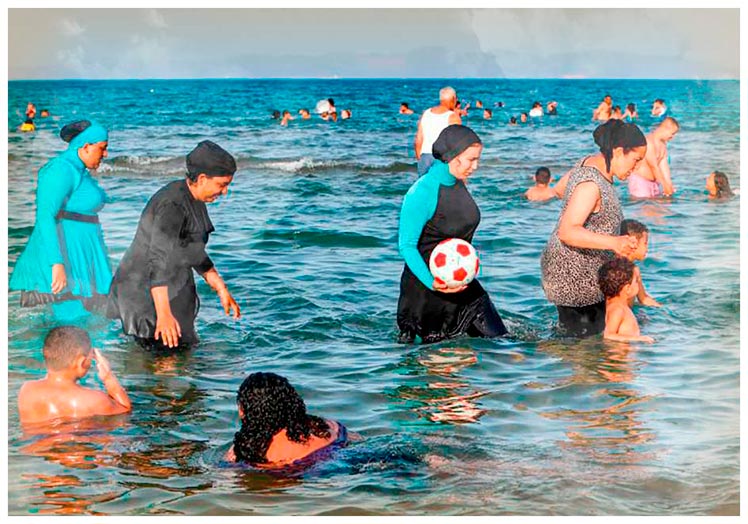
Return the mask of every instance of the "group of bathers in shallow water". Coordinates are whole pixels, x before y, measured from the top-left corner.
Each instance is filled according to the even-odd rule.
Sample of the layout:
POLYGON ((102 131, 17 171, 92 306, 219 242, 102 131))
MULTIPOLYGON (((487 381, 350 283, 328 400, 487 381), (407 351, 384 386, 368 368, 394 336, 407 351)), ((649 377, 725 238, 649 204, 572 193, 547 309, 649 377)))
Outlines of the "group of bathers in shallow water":
MULTIPOLYGON (((213 226, 205 206, 226 193, 237 169, 233 156, 212 141, 201 141, 186 157, 187 177, 164 185, 146 204, 132 242, 113 277, 97 213, 104 206, 105 194, 87 170, 96 168, 107 154, 108 132, 101 125, 85 120, 66 125, 59 135, 70 147, 39 170, 36 224, 11 276, 10 289, 21 291, 22 306, 51 304, 57 318, 68 323, 98 310, 120 321, 124 332, 148 348, 182 348, 199 342, 194 325, 199 305, 193 273, 199 273, 216 293, 226 314, 239 318, 240 309, 205 250, 213 226)), ((606 338, 623 341, 652 341, 641 333, 630 307, 637 296, 642 305, 660 305, 645 292, 639 271, 632 262, 645 256, 649 232, 644 224, 623 220, 621 205, 613 186, 614 177, 625 181, 650 154, 651 142, 635 124, 611 119, 594 130, 593 137, 600 152, 582 158, 559 182, 564 200, 560 218, 541 257, 542 286, 547 298, 558 307, 559 325, 568 336, 585 336, 603 333, 606 338)), ((433 160, 404 197, 400 215, 398 248, 404 260, 397 311, 400 342, 434 342, 459 336, 501 337, 508 332, 489 295, 476 278, 466 286, 450 287, 432 276, 427 266, 431 251, 444 239, 459 238, 471 243, 480 221, 480 211, 465 183, 477 170, 484 143, 467 125, 444 125, 430 148, 433 160)), ((286 379, 271 373, 253 373, 243 381, 236 399, 241 425, 226 456, 227 460, 280 468, 345 443, 347 432, 340 423, 308 415, 303 401, 286 379)), ((131 402, 102 353, 92 348, 87 333, 70 325, 52 329, 43 343, 47 377, 24 384, 17 398, 22 424, 42 423, 57 418, 111 415, 131 411, 131 402), (107 393, 81 387, 78 383, 94 363, 107 393)), ((710 180, 716 188, 724 183, 723 177, 715 172, 710 180)), ((672 139, 674 119, 664 122, 672 139)))

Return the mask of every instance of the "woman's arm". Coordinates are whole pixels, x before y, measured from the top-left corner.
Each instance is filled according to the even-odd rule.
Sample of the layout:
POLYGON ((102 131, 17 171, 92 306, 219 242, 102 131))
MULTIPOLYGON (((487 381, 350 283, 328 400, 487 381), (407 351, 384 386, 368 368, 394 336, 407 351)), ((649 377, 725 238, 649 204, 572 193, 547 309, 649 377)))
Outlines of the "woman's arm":
POLYGON ((405 196, 402 204, 399 225, 399 239, 398 243, 399 251, 409 268, 424 286, 431 290, 434 278, 419 252, 417 247, 423 228, 435 211, 438 197, 438 188, 433 188, 428 179, 422 178, 413 185, 405 196))
POLYGON ((176 347, 181 336, 181 327, 172 312, 169 301, 168 290, 168 283, 174 271, 171 255, 175 252, 179 237, 179 233, 185 218, 183 209, 176 202, 162 202, 154 212, 148 256, 147 270, 151 296, 153 300, 156 313, 156 328, 154 334, 156 341, 160 337, 165 345, 172 347, 176 347))
POLYGON ((626 256, 636 248, 637 242, 634 237, 626 236, 613 236, 593 232, 585 228, 584 224, 589 216, 599 204, 600 198, 599 187, 593 182, 589 181, 580 183, 574 188, 568 204, 561 218, 558 230, 558 237, 563 243, 573 247, 613 251, 622 256, 626 256))
POLYGON ((74 189, 77 178, 73 168, 65 162, 60 160, 42 168, 39 173, 36 206, 36 218, 35 227, 39 232, 51 266, 51 292, 60 293, 67 285, 63 257, 58 236, 57 221, 57 215, 74 189))
POLYGON ((202 274, 205 281, 218 295, 222 306, 226 314, 228 316, 232 310, 234 319, 240 318, 240 309, 237 303, 229 292, 225 283, 214 267, 213 267, 202 274))

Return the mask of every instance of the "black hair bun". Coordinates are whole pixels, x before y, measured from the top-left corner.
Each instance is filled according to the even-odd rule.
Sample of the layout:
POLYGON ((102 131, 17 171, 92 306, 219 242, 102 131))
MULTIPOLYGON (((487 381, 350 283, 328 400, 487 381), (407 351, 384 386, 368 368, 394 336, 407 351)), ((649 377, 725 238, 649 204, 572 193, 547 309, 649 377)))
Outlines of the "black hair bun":
POLYGON ((91 126, 91 122, 87 120, 81 120, 66 125, 61 129, 60 134, 61 139, 67 143, 69 143, 77 136, 86 129, 91 126))

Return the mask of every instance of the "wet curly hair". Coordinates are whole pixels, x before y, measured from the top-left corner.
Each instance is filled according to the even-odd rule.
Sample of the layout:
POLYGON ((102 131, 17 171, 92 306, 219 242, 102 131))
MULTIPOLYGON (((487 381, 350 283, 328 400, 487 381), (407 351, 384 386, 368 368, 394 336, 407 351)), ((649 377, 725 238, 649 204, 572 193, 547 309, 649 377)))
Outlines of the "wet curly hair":
POLYGON ((606 298, 611 298, 619 295, 622 289, 633 281, 635 264, 627 259, 621 257, 617 257, 607 262, 601 266, 598 272, 598 281, 600 289, 606 298))
POLYGON ((273 373, 258 372, 249 375, 242 383, 237 393, 237 404, 242 410, 241 428, 235 433, 233 443, 236 462, 267 463, 266 453, 274 435, 285 428, 288 437, 292 442, 305 443, 312 435, 322 438, 329 438, 331 434, 327 422, 322 418, 307 414, 305 404, 303 400, 286 378, 273 373))

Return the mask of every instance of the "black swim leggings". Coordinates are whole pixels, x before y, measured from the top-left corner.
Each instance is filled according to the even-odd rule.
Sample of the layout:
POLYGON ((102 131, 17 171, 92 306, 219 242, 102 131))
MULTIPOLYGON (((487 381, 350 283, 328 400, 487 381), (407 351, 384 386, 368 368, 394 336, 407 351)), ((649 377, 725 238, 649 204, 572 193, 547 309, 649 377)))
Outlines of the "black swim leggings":
POLYGON ((557 305, 559 320, 559 327, 564 335, 576 337, 586 337, 596 335, 602 333, 605 328, 605 300, 598 303, 586 306, 576 307, 561 306, 557 305))

